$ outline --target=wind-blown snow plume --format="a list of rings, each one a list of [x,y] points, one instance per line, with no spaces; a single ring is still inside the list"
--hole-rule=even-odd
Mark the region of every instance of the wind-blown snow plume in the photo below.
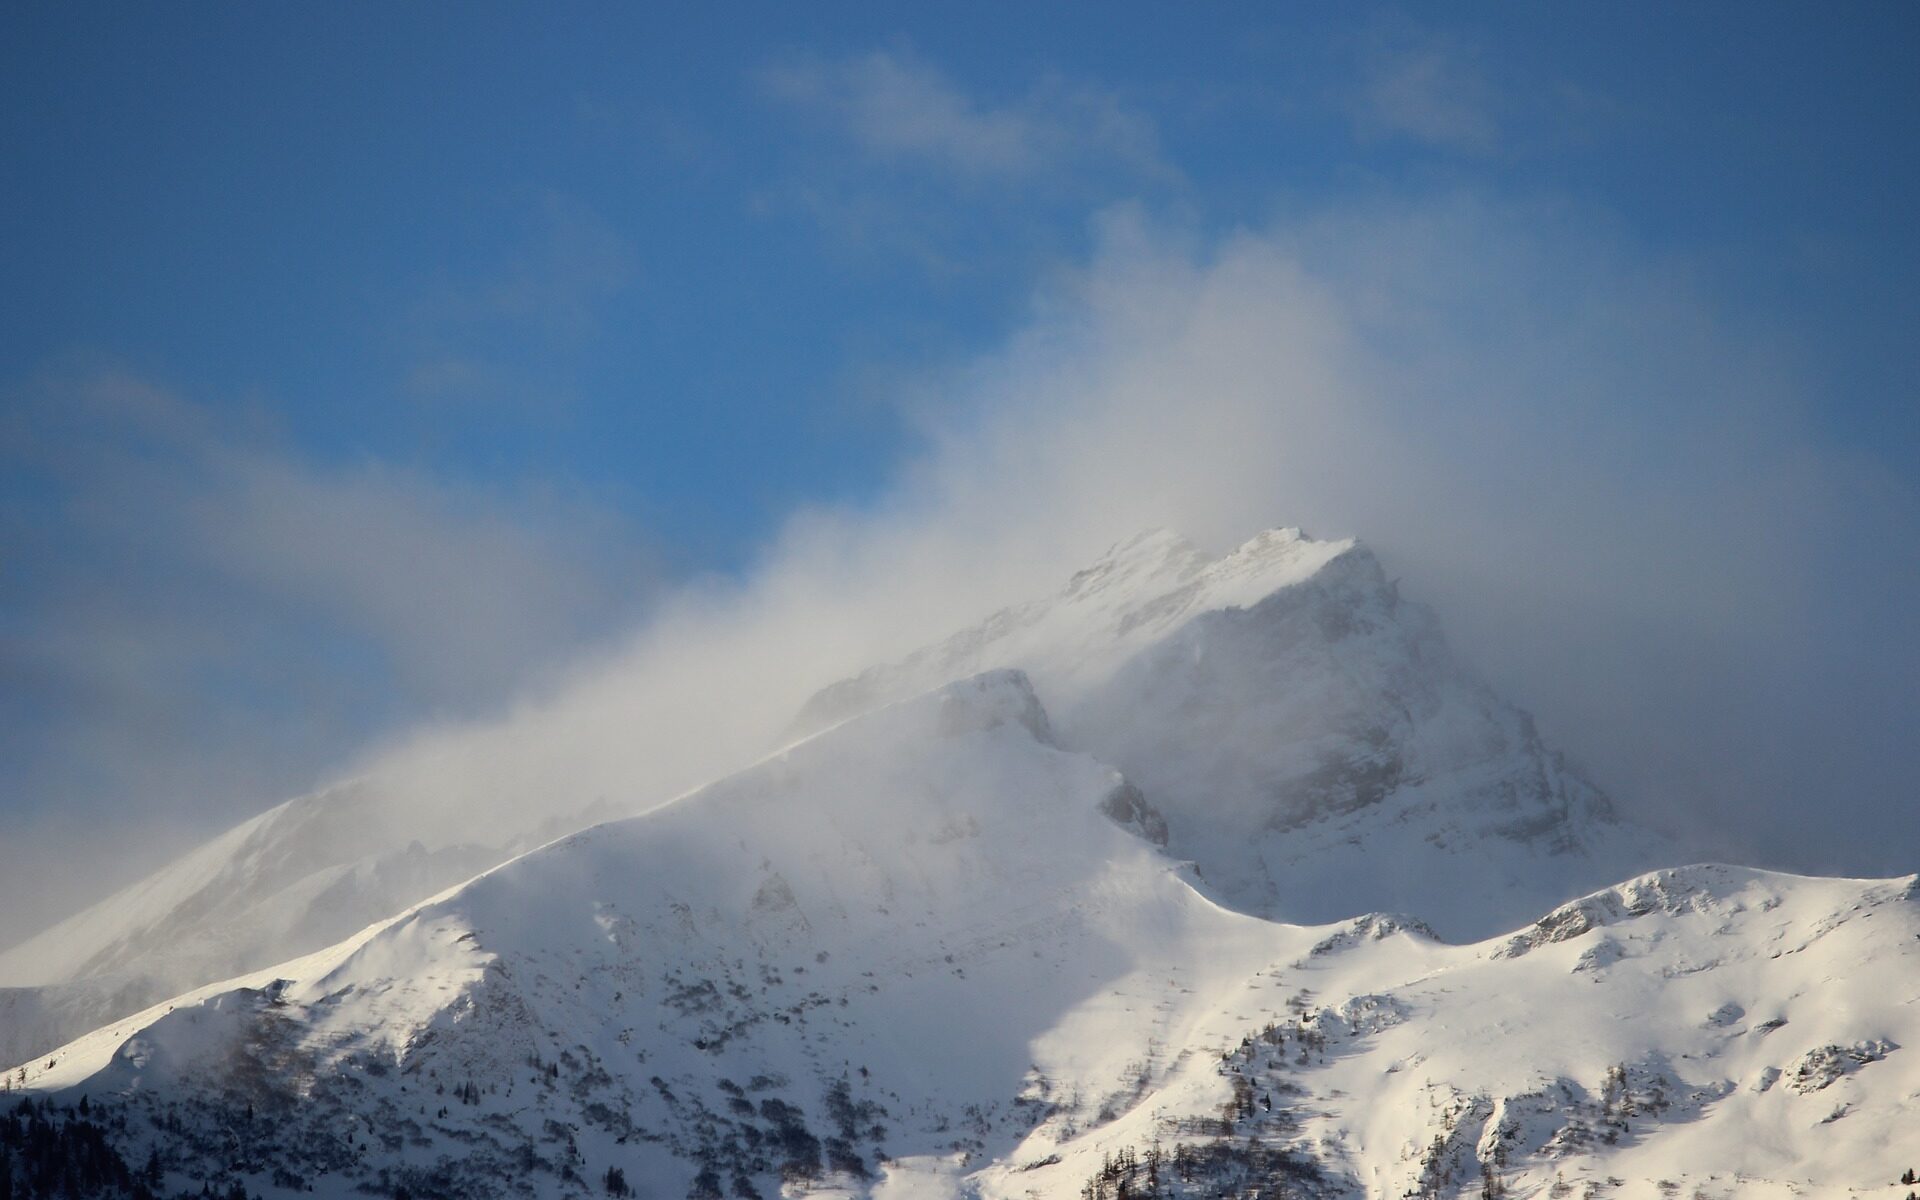
[[[1215,240],[1185,233],[1125,207],[1102,215],[1091,260],[1049,278],[1022,329],[1001,348],[930,382],[916,398],[925,444],[872,505],[797,512],[743,580],[698,580],[661,605],[645,626],[496,720],[396,735],[351,771],[379,782],[396,822],[484,839],[500,819],[665,798],[765,752],[815,688],[963,627],[999,606],[1053,590],[1064,572],[1148,526],[1176,527],[1218,551],[1271,524],[1300,524],[1319,536],[1362,535],[1440,616],[1462,655],[1541,722],[1631,812],[1720,830],[1728,854],[1792,867],[1895,871],[1920,833],[1920,811],[1886,805],[1917,765],[1900,731],[1915,710],[1916,647],[1907,616],[1920,585],[1910,548],[1920,533],[1911,489],[1812,441],[1798,415],[1792,357],[1769,340],[1714,319],[1708,301],[1595,214],[1547,206],[1498,206],[1467,196],[1287,218]],[[1817,795],[1834,833],[1805,837],[1802,805]]]
[[[1912,556],[1892,552],[1920,535],[1911,490],[1809,440],[1799,417],[1790,358],[1714,320],[1704,299],[1589,212],[1493,206],[1467,198],[1292,220],[1207,244],[1122,208],[1102,217],[1094,259],[1040,291],[1028,326],[1000,351],[956,370],[920,396],[927,446],[874,506],[797,513],[747,583],[695,586],[613,657],[499,725],[432,732],[395,746],[369,769],[403,782],[398,793],[465,808],[486,795],[585,800],[647,780],[664,795],[767,746],[814,687],[961,626],[999,605],[1051,589],[1064,568],[1147,526],[1169,525],[1219,549],[1280,520],[1329,536],[1360,532],[1440,614],[1467,658],[1527,707],[1628,806],[1675,824],[1737,823],[1726,850],[1791,865],[1893,869],[1920,831],[1920,817],[1889,818],[1883,800],[1913,764],[1894,731],[1915,708],[1916,644],[1901,614],[1920,586]],[[1801,836],[1802,803],[1814,793],[1849,825],[1904,821],[1884,851]]]

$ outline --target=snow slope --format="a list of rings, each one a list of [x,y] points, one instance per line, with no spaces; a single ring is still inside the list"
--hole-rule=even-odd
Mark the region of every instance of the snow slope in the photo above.
[[[1253,1184],[1303,1195],[1832,1196],[1883,1186],[1896,1175],[1920,1082],[1920,912],[1915,881],[1818,880],[1712,865],[1657,872],[1567,903],[1521,929],[1473,945],[1446,945],[1413,919],[1372,915],[1320,927],[1277,924],[1220,907],[1156,846],[1154,813],[1120,772],[1056,744],[1051,721],[1023,675],[997,671],[861,715],[662,809],[555,841],[314,956],[187,995],[87,1036],[14,1075],[14,1082],[123,1113],[130,1157],[164,1146],[176,1186],[223,1174],[262,1194],[589,1195],[615,1166],[645,1195],[1106,1196],[1145,1194],[1212,1195]]]
[[[473,1195],[504,1166],[531,1171],[553,1186],[621,1160],[634,1178],[692,1180],[703,1152],[730,1162],[766,1159],[762,1188],[790,1151],[775,1146],[801,1113],[815,1153],[873,1165],[880,1150],[907,1161],[1005,1148],[1031,1124],[1034,1020],[1082,1008],[1115,980],[1158,980],[1183,969],[1171,955],[1197,945],[1248,969],[1270,950],[1271,927],[1200,898],[1148,839],[1115,821],[1135,816],[1137,800],[1113,769],[1049,745],[1046,718],[1022,677],[1001,672],[874,713],[647,816],[598,827],[526,855],[423,907],[306,961],[177,1000],[84,1038],[26,1073],[28,1086],[130,1093],[135,1104],[196,1103],[215,1125],[221,1105],[285,1114],[273,1147],[258,1160],[347,1188],[381,1169],[424,1173],[457,1147],[446,1188]],[[1120,1040],[1071,1052],[1068,1068],[1118,1077],[1133,1047]],[[1198,996],[1143,1016],[1169,1042],[1207,1003]],[[346,1148],[338,1129],[408,1129],[392,1146]],[[443,1091],[471,1081],[485,1094],[439,1118]]]
[[[1021,1153],[1062,1159],[1048,1171],[1081,1181],[1130,1148],[1139,1162],[1156,1140],[1170,1149],[1191,1117],[1230,1108],[1234,1138],[1278,1141],[1367,1197],[1486,1193],[1519,1196],[1835,1196],[1885,1190],[1916,1157],[1911,1121],[1920,1092],[1920,1012],[1920,916],[1915,882],[1802,878],[1733,867],[1701,866],[1654,872],[1560,908],[1526,929],[1471,946],[1450,946],[1366,917],[1330,935],[1310,953],[1276,961],[1247,979],[1240,997],[1195,1035],[1194,1055],[1127,1116],[1097,1136],[1053,1142],[1044,1126]],[[1028,1179],[1006,1162],[986,1172],[987,1192],[1020,1195]]]
[[[99,1024],[193,987],[329,944],[562,831],[533,832],[489,845],[453,842],[427,848],[394,818],[397,806],[363,781],[292,800],[244,823],[143,880],[0,955],[0,1005],[0,1061],[17,1061]]]

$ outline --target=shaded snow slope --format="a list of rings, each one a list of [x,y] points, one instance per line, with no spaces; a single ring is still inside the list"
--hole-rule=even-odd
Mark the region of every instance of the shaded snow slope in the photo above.
[[[1376,915],[1315,927],[1273,924],[1214,905],[1149,840],[1138,797],[1114,769],[1053,744],[1053,727],[1023,676],[1000,671],[866,714],[649,815],[600,826],[536,850],[329,950],[176,1000],[75,1041],[16,1078],[123,1117],[130,1157],[163,1145],[177,1186],[222,1176],[263,1195],[590,1195],[613,1166],[647,1195],[1059,1196],[1142,1194],[1151,1170],[1168,1196],[1212,1195],[1251,1183],[1297,1195],[1403,1197],[1494,1193],[1518,1196],[1833,1196],[1884,1185],[1898,1173],[1920,1074],[1920,911],[1914,881],[1821,880],[1713,865],[1659,871],[1566,903],[1526,926],[1468,946],[1440,943],[1415,920]]]

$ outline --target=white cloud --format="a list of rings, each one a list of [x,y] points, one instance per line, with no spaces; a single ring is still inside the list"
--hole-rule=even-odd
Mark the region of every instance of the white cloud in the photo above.
[[[1485,155],[1498,147],[1500,131],[1494,116],[1495,96],[1471,49],[1452,39],[1403,31],[1400,36],[1375,38],[1362,53],[1360,82],[1354,113],[1357,127],[1364,136],[1407,138],[1439,148]]]
[[[408,692],[447,702],[458,696],[495,695],[519,682],[528,666],[572,649],[581,633],[605,622],[609,609],[627,609],[607,593],[616,585],[592,559],[631,534],[604,515],[567,502],[529,503],[377,462],[324,470],[275,455],[250,452],[225,458],[208,490],[184,500],[180,531],[191,543],[189,554],[293,611],[308,610],[370,636],[393,661]],[[637,568],[628,583],[636,600],[646,589]]]
[[[1092,164],[1117,167],[1146,176],[1166,177],[1172,173],[1161,157],[1156,129],[1148,118],[1127,108],[1113,92],[1056,78],[1044,79],[1022,96],[994,106],[968,95],[937,69],[908,52],[882,50],[840,60],[801,59],[766,69],[760,78],[768,94],[795,107],[828,117],[842,132],[875,158],[920,163],[972,181],[998,181],[1051,174]]]
[[[10,890],[33,891],[42,904],[0,907],[0,940],[78,889],[98,889],[96,872],[121,870],[314,783],[395,722],[490,713],[641,613],[659,577],[636,531],[580,497],[490,490],[373,460],[327,465],[289,452],[269,437],[135,379],[87,371],[10,390],[0,453],[13,486],[0,516],[0,558],[9,579],[0,621],[0,789],[10,841],[83,845],[121,865],[28,855],[5,863]]]

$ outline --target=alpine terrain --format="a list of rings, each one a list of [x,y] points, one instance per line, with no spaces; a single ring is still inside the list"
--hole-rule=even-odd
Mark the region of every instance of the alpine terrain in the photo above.
[[[421,817],[371,779],[284,804],[2,957],[0,1179],[4,1195],[878,1197],[1725,1197],[1904,1195],[1920,1070],[1919,885],[1706,865],[1630,823],[1449,651],[1432,614],[1405,599],[1368,549],[1278,529],[1217,558],[1166,532],[1126,542],[1046,596],[817,692],[767,758],[664,802],[644,786],[594,807],[525,805],[518,824]]]

